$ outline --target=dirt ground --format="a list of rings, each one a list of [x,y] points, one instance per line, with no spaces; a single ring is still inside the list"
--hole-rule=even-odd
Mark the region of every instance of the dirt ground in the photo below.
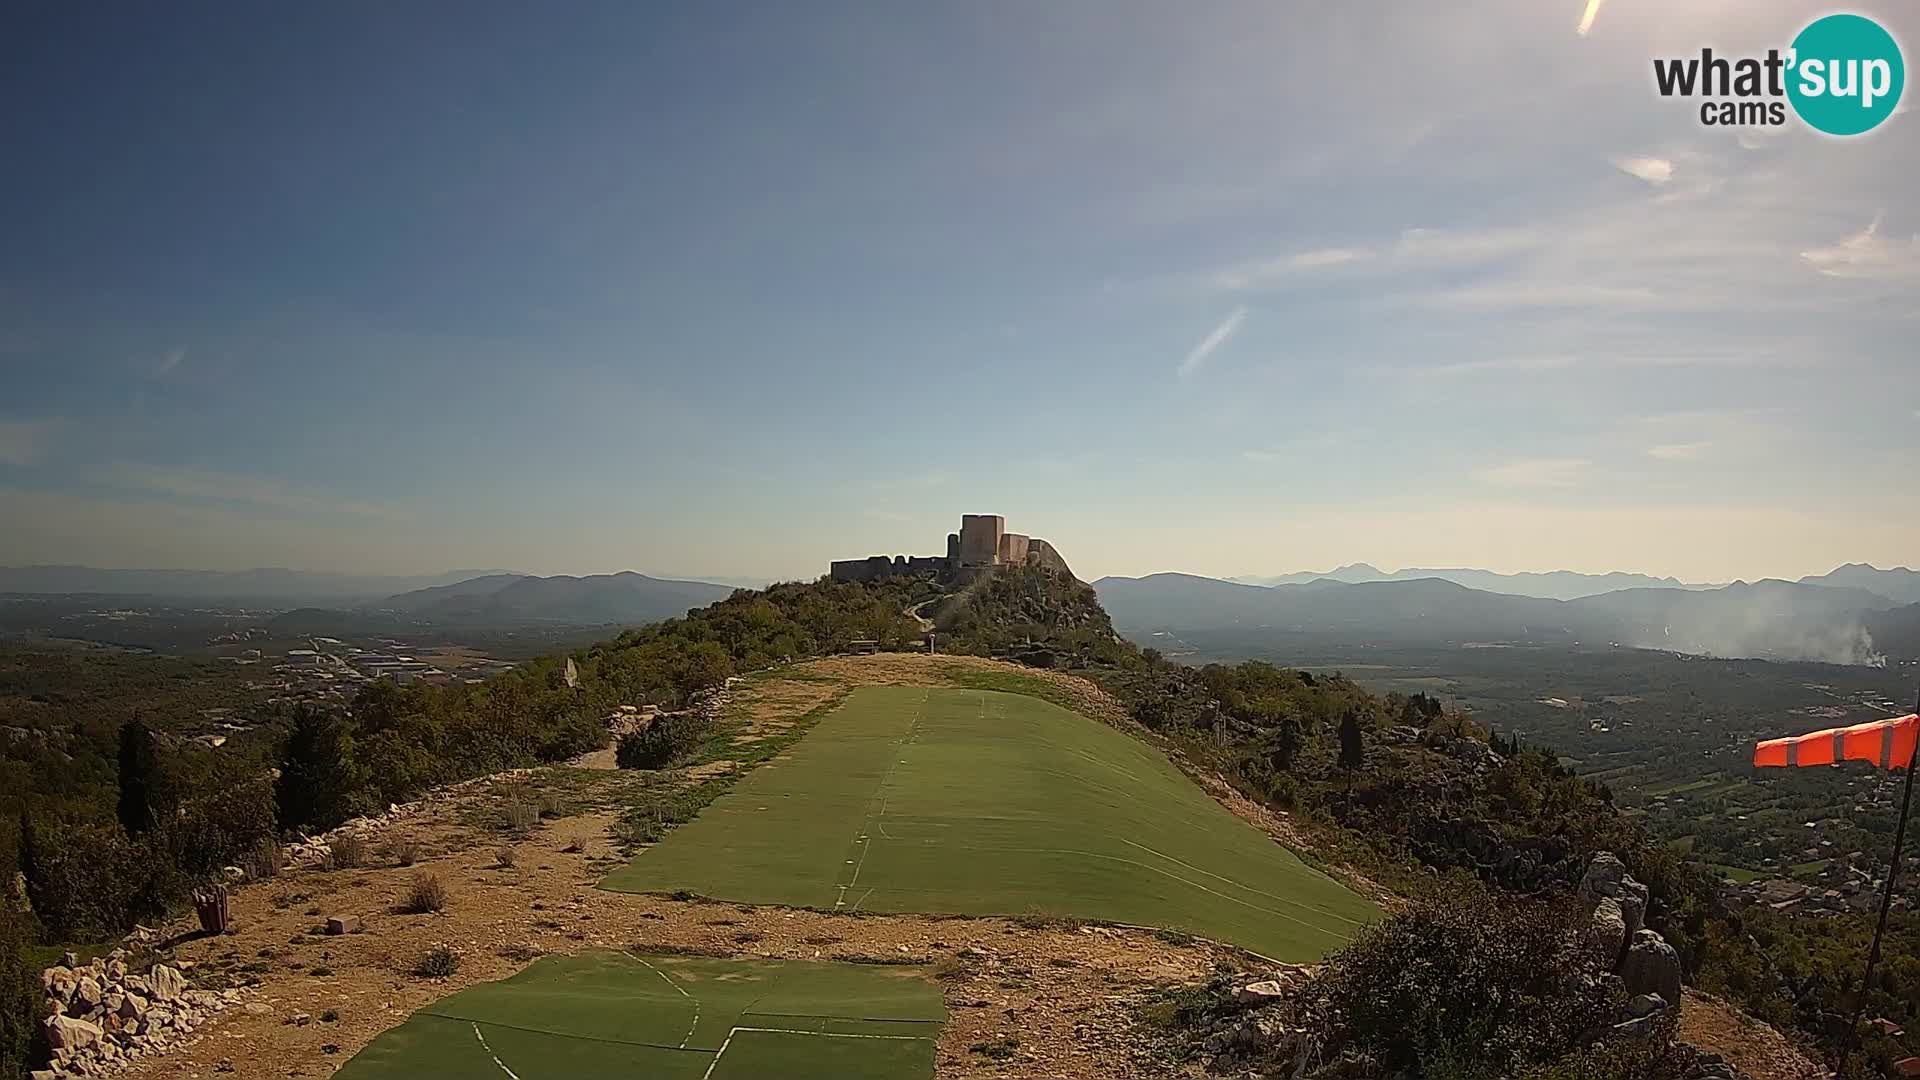
[[[1830,1072],[1809,1060],[1774,1028],[1751,1018],[1712,995],[1688,989],[1685,994],[1680,1026],[1681,1037],[1699,1047],[1715,1052],[1757,1080],[1820,1080]]]
[[[354,869],[299,869],[234,891],[232,933],[175,945],[173,956],[199,986],[258,984],[250,1010],[236,1009],[216,1018],[185,1047],[124,1074],[161,1077],[326,1077],[372,1039],[427,1004],[463,987],[512,975],[540,954],[598,948],[695,951],[725,956],[861,960],[928,965],[942,986],[950,1015],[938,1048],[936,1078],[1043,1076],[1074,1080],[1139,1075],[1148,1040],[1132,1023],[1132,1007],[1147,990],[1199,980],[1222,964],[1258,973],[1258,964],[1233,950],[1137,930],[1031,923],[1026,920],[847,915],[600,892],[594,883],[620,859],[612,838],[617,810],[603,808],[543,822],[518,839],[501,830],[497,794],[476,784],[467,797],[443,800],[370,838],[371,865]],[[738,693],[730,711],[751,740],[782,730],[850,684],[944,682],[953,665],[1001,667],[968,657],[866,657],[803,664],[796,677],[764,679]],[[616,801],[629,774],[575,768],[514,776],[515,788],[559,791],[571,805]],[[435,875],[449,892],[444,911],[424,915],[398,913],[417,876]],[[435,980],[411,973],[422,953],[442,943],[461,953],[459,973]],[[398,866],[387,849],[404,839],[418,845],[422,855],[412,867]],[[323,924],[334,915],[358,917],[360,931],[327,937]],[[1009,1057],[976,1052],[990,1045],[1014,1047]],[[166,929],[180,935],[191,929],[184,921]]]
[[[1150,1037],[1133,1022],[1133,1007],[1152,989],[1198,981],[1223,964],[1261,978],[1259,965],[1237,951],[1138,930],[1031,924],[1024,920],[845,915],[601,892],[594,883],[621,859],[612,836],[621,795],[644,778],[597,760],[513,777],[514,787],[553,792],[584,812],[543,822],[521,837],[504,833],[498,793],[485,783],[469,785],[370,838],[374,864],[358,869],[297,869],[234,891],[232,933],[178,943],[173,956],[198,986],[257,985],[248,1008],[221,1013],[180,1049],[126,1071],[131,1077],[329,1077],[366,1043],[434,1000],[467,986],[510,976],[541,954],[596,948],[693,951],[729,957],[838,959],[926,964],[942,984],[949,1015],[937,1050],[936,1080],[1042,1077],[1076,1080],[1183,1075],[1150,1058]],[[851,685],[952,683],[956,672],[1011,672],[1049,680],[1089,715],[1127,725],[1119,705],[1085,680],[970,657],[888,655],[822,659],[738,690],[727,712],[743,744],[779,734]],[[1689,993],[1682,1034],[1762,1080],[1798,1080],[1823,1075],[1778,1034],[1708,996]],[[1228,808],[1284,843],[1302,840],[1285,818],[1214,783],[1208,787]],[[449,892],[445,910],[424,916],[397,911],[419,875],[435,875]],[[411,971],[423,952],[442,943],[460,952],[460,970],[449,978],[422,978]],[[410,868],[396,865],[387,848],[403,840],[419,845],[421,859]],[[357,916],[361,930],[327,937],[323,924],[331,916]],[[684,781],[732,767],[718,762],[680,773]],[[1363,879],[1348,883],[1379,899],[1393,899]],[[1012,1046],[1010,1057],[982,1053],[988,1046]]]

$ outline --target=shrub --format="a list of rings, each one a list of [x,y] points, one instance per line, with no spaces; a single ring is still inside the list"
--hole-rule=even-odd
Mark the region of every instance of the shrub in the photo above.
[[[0,1077],[26,1076],[29,1063],[39,1061],[43,1055],[41,1022],[44,1004],[38,976],[24,951],[33,941],[33,926],[27,917],[0,906]]]
[[[363,838],[350,834],[343,834],[334,839],[330,844],[332,867],[340,869],[353,869],[361,867],[365,863],[367,846]]]
[[[543,818],[557,818],[563,816],[564,808],[558,795],[550,792],[543,792],[539,795],[538,802],[539,816]]]
[[[515,849],[510,846],[504,846],[495,851],[496,867],[503,869],[513,868],[516,864],[517,858]]]
[[[508,801],[503,812],[503,826],[510,832],[523,833],[532,829],[539,822],[539,810],[534,803],[515,798]]]
[[[412,970],[415,975],[424,978],[443,978],[453,976],[460,968],[460,958],[459,953],[449,946],[442,944],[431,946],[419,959]]]
[[[405,867],[411,867],[417,862],[421,854],[420,844],[415,840],[408,838],[397,842],[392,846],[391,857],[398,866]]]
[[[1369,1055],[1388,1070],[1409,1070],[1428,1077],[1511,1075],[1527,1067],[1550,1062],[1572,1050],[1583,1033],[1606,1024],[1618,1006],[1594,980],[1582,980],[1586,965],[1577,943],[1577,913],[1570,904],[1513,900],[1475,886],[1452,886],[1409,911],[1364,929],[1356,941],[1328,959],[1322,978],[1349,1045]]]
[[[89,941],[122,935],[137,922],[156,920],[187,891],[161,846],[130,842],[118,823],[86,823],[61,826],[31,822],[21,844],[21,864],[33,910],[52,940]]]
[[[250,878],[257,880],[276,878],[284,867],[284,853],[278,841],[271,836],[267,836],[258,841],[244,858],[244,866]]]
[[[445,908],[448,898],[448,892],[443,882],[437,875],[429,873],[417,873],[413,879],[407,896],[401,907],[402,914],[427,914],[441,911]]]

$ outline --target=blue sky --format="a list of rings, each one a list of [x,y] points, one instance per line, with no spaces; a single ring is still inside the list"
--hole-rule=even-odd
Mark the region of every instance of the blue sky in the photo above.
[[[992,512],[1059,545],[1080,573],[1266,574],[1338,563],[1637,570],[1705,579],[1815,573],[1842,561],[1913,562],[1920,526],[1920,241],[1920,127],[1909,108],[1863,139],[1715,131],[1651,90],[1650,57],[1781,47],[1821,6],[1607,1],[1581,36],[1582,4],[1510,0],[1488,5],[989,3],[957,5],[426,4],[41,6],[11,21],[0,58],[0,562],[425,571],[457,567],[810,577],[832,556],[936,551],[961,512]],[[1909,45],[1920,40],[1911,4],[1862,6]]]

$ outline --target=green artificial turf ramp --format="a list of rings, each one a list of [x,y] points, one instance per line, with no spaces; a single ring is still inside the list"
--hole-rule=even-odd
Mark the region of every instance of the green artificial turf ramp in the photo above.
[[[940,991],[919,969],[784,961],[746,961],[590,951],[576,956],[544,958],[510,979],[469,988],[422,1009],[404,1024],[378,1037],[335,1075],[343,1080],[426,1080],[642,1078],[649,1080],[925,1080],[933,1074],[935,1039],[946,1017]]]
[[[1151,747],[1114,729],[1033,697],[982,690],[862,687],[786,754],[749,773],[735,789],[601,883],[610,890],[661,893],[686,890],[729,901],[861,911],[1020,915],[1040,913],[1180,929],[1287,961],[1317,960],[1378,914],[1371,905],[1224,809]]]

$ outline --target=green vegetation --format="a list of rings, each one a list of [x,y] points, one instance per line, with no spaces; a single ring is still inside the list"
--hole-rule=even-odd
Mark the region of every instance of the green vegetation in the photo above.
[[[726,900],[857,911],[1019,915],[1028,912],[1176,928],[1289,960],[1314,959],[1341,944],[1374,915],[1371,906],[1224,810],[1150,747],[1104,725],[1033,698],[987,691],[877,687],[860,689],[781,761],[758,769],[699,817],[602,883],[616,890],[668,893],[683,890]]]
[[[511,979],[471,988],[430,1005],[368,1046],[336,1074],[342,1080],[503,1075],[507,1069],[524,1080],[560,1080],[588,1076],[641,1076],[666,1080],[733,1080],[776,1075],[793,1080],[905,1080],[932,1076],[935,1038],[946,1017],[939,989],[917,969],[799,962],[747,962],[694,957],[597,952],[542,959]]]

